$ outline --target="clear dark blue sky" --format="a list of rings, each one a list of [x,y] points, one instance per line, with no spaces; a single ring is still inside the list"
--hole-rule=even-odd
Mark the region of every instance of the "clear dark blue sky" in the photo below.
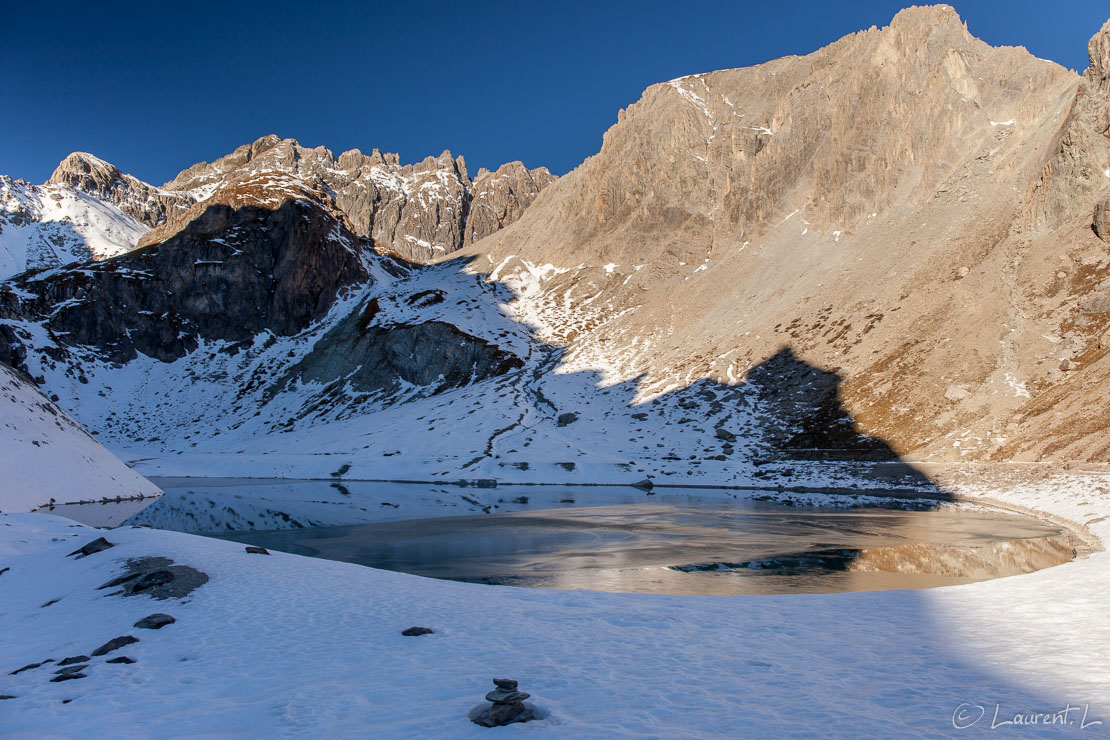
[[[87,150],[146,180],[161,184],[190,163],[214,159],[268,132],[295,138],[305,145],[397,151],[406,162],[448,149],[466,156],[471,171],[516,159],[563,174],[597,150],[618,109],[635,101],[647,85],[686,74],[754,64],[788,54],[806,54],[852,31],[887,23],[904,3],[875,0],[795,0],[791,2],[701,2],[697,0],[614,2],[389,2],[158,2],[35,0],[5,3],[0,19],[0,172],[41,183],[68,151]],[[972,32],[992,44],[1024,45],[1037,55],[1080,70],[1086,67],[1086,42],[1110,15],[1106,0],[953,1]]]

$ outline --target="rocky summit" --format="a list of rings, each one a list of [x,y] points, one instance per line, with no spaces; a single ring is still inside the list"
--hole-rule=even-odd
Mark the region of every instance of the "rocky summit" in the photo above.
[[[389,476],[403,463],[426,475],[496,479],[522,475],[573,481],[610,469],[648,486],[682,461],[686,476],[741,481],[790,473],[790,460],[1106,460],[1110,446],[1105,405],[1110,386],[1110,24],[1093,36],[1082,76],[1016,47],[994,48],[974,37],[950,6],[902,10],[887,26],[854,33],[814,52],[750,67],[690,75],[649,87],[605,134],[601,150],[561,179],[517,162],[471,176],[463,159],[448,153],[403,166],[396,155],[310,148],[270,135],[153,188],[88,155],[74,154],[41,188],[7,180],[2,239],[34,229],[40,246],[20,252],[31,269],[0,284],[0,359],[25,373],[104,441],[141,452],[153,471],[188,473],[193,463],[265,471],[276,454],[297,475]],[[109,251],[61,216],[53,237],[45,238],[45,205],[60,197],[128,226]],[[51,241],[88,247],[50,252]]]
[[[378,251],[421,262],[458,250],[513,222],[555,177],[544,168],[527,169],[521,162],[506,163],[493,172],[481,168],[471,179],[464,159],[447,153],[403,166],[396,154],[345,152],[337,159],[326,147],[304,148],[294,140],[269,135],[212,162],[193,165],[159,188],[144,182],[91,154],[76,151],[65,158],[41,187],[0,174],[0,280],[28,269],[53,268],[74,262],[105,259],[153,242],[143,234],[151,228],[166,234],[193,207],[228,190],[240,189],[263,172],[279,173],[329,193],[355,233],[370,240]]]

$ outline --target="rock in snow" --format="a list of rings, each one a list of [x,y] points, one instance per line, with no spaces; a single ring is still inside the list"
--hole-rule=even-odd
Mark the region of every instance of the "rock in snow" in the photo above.
[[[154,613],[138,621],[133,625],[138,628],[157,630],[167,625],[175,623],[175,618],[167,614],[161,613]]]
[[[78,556],[77,559],[91,555],[109,549],[115,545],[103,537],[99,537],[86,544],[73,552],[69,553],[69,556]]]
[[[92,656],[96,657],[105,655],[111,652],[127,645],[139,642],[138,638],[129,635],[114,638],[93,651]]]
[[[493,703],[489,706],[481,709],[470,716],[473,723],[488,727],[495,727],[522,722],[527,722],[535,719],[534,711],[524,704],[524,700],[529,698],[530,694],[517,690],[518,681],[509,679],[493,679],[497,688],[486,695],[486,700]]]

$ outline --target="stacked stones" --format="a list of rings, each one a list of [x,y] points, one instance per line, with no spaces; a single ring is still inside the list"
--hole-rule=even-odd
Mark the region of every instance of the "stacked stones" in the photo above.
[[[486,695],[486,700],[492,702],[491,706],[482,709],[471,718],[474,723],[487,727],[496,727],[518,722],[526,722],[535,718],[531,707],[526,707],[523,702],[531,695],[517,690],[518,684],[517,680],[493,678],[493,681],[497,688]]]

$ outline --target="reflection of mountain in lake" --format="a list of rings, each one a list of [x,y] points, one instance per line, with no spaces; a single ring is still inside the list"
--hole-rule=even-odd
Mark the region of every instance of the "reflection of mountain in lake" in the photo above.
[[[956,584],[1039,569],[1067,561],[1075,554],[1062,531],[1034,519],[978,510],[803,509],[747,500],[721,502],[712,503],[644,504],[532,511],[490,516],[466,516],[281,531],[226,534],[225,538],[280,550],[438,578],[527,587],[694,594],[828,592],[927,587]]]

